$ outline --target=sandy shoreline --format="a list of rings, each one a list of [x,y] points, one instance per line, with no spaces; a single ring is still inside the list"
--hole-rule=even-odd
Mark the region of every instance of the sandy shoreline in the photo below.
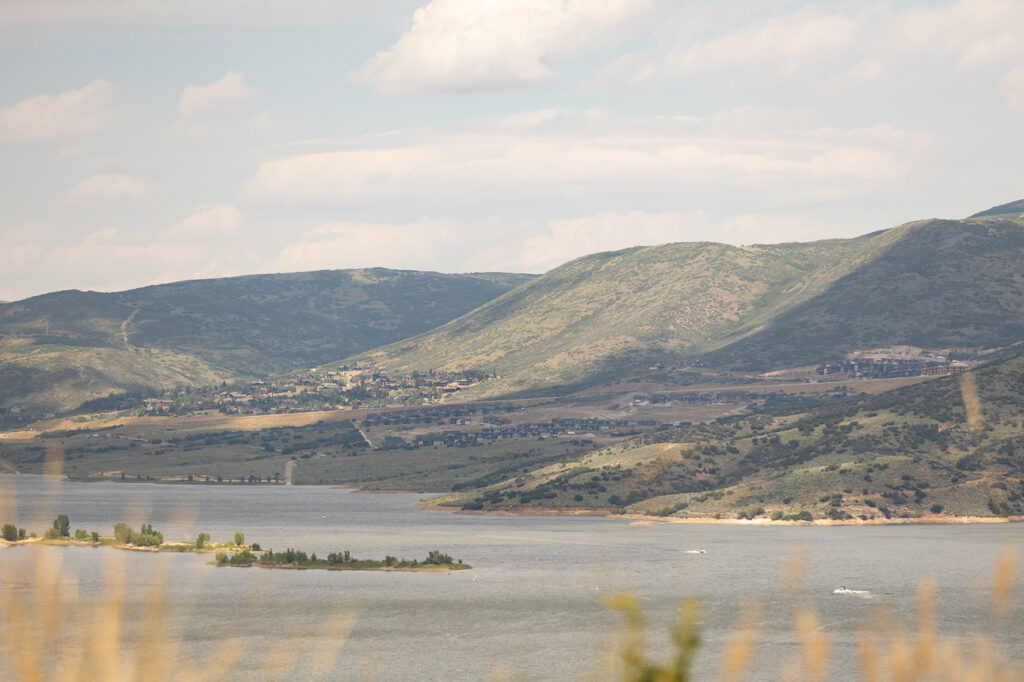
[[[27,538],[23,540],[12,542],[0,538],[0,549],[10,547],[30,544],[40,542],[42,538],[36,537],[32,538]]]

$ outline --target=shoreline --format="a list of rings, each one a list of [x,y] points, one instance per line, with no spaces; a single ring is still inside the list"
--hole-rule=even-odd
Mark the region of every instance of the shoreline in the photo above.
[[[521,507],[481,510],[465,510],[460,506],[423,504],[414,501],[412,505],[424,510],[477,516],[596,517],[629,520],[631,525],[650,525],[662,523],[716,525],[781,526],[856,526],[879,525],[949,525],[1013,523],[1024,522],[1024,514],[1005,517],[971,516],[928,516],[912,518],[879,518],[866,520],[856,519],[837,520],[831,519],[816,519],[812,521],[794,521],[772,520],[767,518],[745,519],[729,518],[656,516],[639,513],[616,514],[609,508],[573,508]],[[393,495],[397,494],[438,495],[443,493],[398,489],[367,489],[345,484],[308,484],[308,487],[321,487],[347,491],[352,494],[369,495]],[[0,549],[32,542],[40,542],[42,537],[11,543],[0,538]],[[126,484],[156,484],[165,482],[160,480],[146,481],[131,480],[122,482]],[[236,483],[232,485],[266,486],[283,484]],[[185,484],[212,485],[227,485],[210,482],[191,482]],[[124,549],[150,551],[154,549],[125,546]],[[71,479],[65,475],[60,475],[63,480],[84,482],[80,479]],[[44,476],[47,474],[26,474]],[[90,541],[82,545],[92,545]]]
[[[940,525],[995,524],[1024,522],[1024,516],[996,517],[968,516],[932,516],[913,518],[872,519],[868,520],[852,519],[845,520],[817,519],[810,521],[789,521],[765,519],[735,519],[704,517],[665,517],[635,513],[617,514],[606,508],[572,509],[557,509],[538,507],[526,507],[486,510],[465,510],[457,506],[433,505],[421,505],[425,511],[445,511],[458,514],[489,516],[554,516],[577,517],[581,516],[628,520],[630,525],[680,524],[705,525],[786,526],[857,526],[880,525]]]
[[[325,566],[311,565],[287,564],[261,564],[257,563],[249,564],[219,564],[215,562],[208,562],[213,566],[229,568],[258,568],[272,570],[315,570],[338,571],[365,571],[388,572],[432,572],[468,570],[473,567],[467,564],[435,565],[408,567],[382,566],[378,567]]]

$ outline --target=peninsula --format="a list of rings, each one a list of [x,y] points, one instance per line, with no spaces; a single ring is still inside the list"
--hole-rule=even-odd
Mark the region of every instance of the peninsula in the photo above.
[[[282,552],[263,550],[258,543],[246,544],[244,533],[236,532],[231,543],[212,543],[208,533],[202,532],[191,542],[165,542],[162,533],[154,529],[152,524],[143,524],[138,532],[124,522],[114,524],[114,536],[100,536],[98,532],[79,529],[72,534],[69,517],[63,514],[58,516],[41,537],[10,524],[3,524],[0,542],[0,548],[33,543],[55,546],[111,547],[117,549],[158,552],[215,553],[217,566],[299,569],[410,571],[446,571],[467,569],[472,567],[438,550],[429,551],[426,558],[408,560],[388,555],[382,560],[354,558],[348,550],[330,553],[323,559],[315,554],[289,548]]]

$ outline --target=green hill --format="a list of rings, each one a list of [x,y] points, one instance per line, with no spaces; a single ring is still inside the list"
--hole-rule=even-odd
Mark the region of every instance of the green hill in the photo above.
[[[963,220],[926,220],[848,240],[738,247],[709,243],[670,244],[588,256],[561,266],[433,331],[359,356],[397,372],[416,370],[494,370],[502,377],[465,392],[468,397],[544,392],[609,381],[656,363],[688,361],[728,370],[761,371],[824,362],[858,348],[904,343],[928,347],[995,348],[1024,340],[1024,279],[1018,263],[1024,262],[1024,216],[1001,214]]]
[[[372,269],[262,275],[181,282],[114,293],[63,291],[0,305],[0,406],[46,409],[68,408],[107,392],[186,383],[208,383],[238,376],[259,376],[313,366],[432,329],[529,280],[531,276],[496,273],[453,275],[425,272]]]
[[[878,236],[890,238],[890,244],[850,273],[835,280],[822,294],[778,314],[761,330],[704,356],[706,363],[738,369],[763,371],[774,368],[815,363],[856,349],[901,344],[932,348],[996,348],[1024,340],[1024,273],[1019,265],[1024,261],[1024,220],[1006,214],[960,221],[932,220],[904,226]]]
[[[991,208],[977,213],[969,217],[974,218],[996,215],[1017,214],[1024,214],[1024,199],[997,206]]]
[[[483,489],[450,496],[437,501],[474,508],[543,507],[610,507],[665,516],[738,518],[890,519],[947,516],[1024,516],[1024,354],[978,368],[961,377],[950,376],[887,393],[771,410],[767,413],[667,430],[584,456],[577,461],[551,465]]]

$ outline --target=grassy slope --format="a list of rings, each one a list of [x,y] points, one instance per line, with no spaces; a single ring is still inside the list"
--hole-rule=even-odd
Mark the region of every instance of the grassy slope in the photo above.
[[[529,276],[498,273],[459,275],[377,269],[266,275],[182,282],[115,293],[64,291],[0,305],[0,404],[63,409],[111,391],[188,382],[205,383],[235,376],[260,375],[318,364],[431,329],[528,280]]]
[[[1024,214],[1024,199],[1023,199],[1000,205],[977,213],[969,217],[974,218],[989,216],[1013,214]]]
[[[363,355],[393,369],[493,369],[503,376],[466,394],[476,396],[550,390],[557,386],[601,382],[660,360],[701,359],[705,365],[750,371],[821,362],[858,347],[903,343],[934,347],[998,347],[1024,339],[1024,279],[1017,264],[1024,259],[1024,220],[1011,214],[960,221],[922,221],[855,239],[736,248],[715,243],[674,244],[593,255],[568,263],[436,330]]]
[[[493,508],[523,505],[557,507],[629,506],[632,510],[676,515],[736,517],[739,512],[763,509],[761,516],[809,511],[816,519],[829,515],[871,518],[947,515],[970,516],[1024,515],[1024,354],[975,369],[966,379],[948,377],[873,396],[861,396],[808,409],[752,416],[726,422],[673,429],[593,453],[574,462],[556,464],[480,490],[446,498],[448,502]],[[975,385],[981,414],[970,422],[963,392],[971,404]]]
[[[496,393],[562,385],[671,357],[692,356],[716,344],[725,336],[756,328],[778,311],[819,293],[830,278],[819,275],[824,271],[845,271],[855,259],[861,240],[836,240],[802,244],[738,247],[710,243],[676,244],[597,254],[568,263],[434,331],[363,355],[399,372],[415,369],[495,369],[503,380],[483,385],[480,390]]]
[[[851,273],[837,280],[822,294],[775,317],[765,329],[705,357],[705,362],[749,371],[814,363],[855,349],[896,343],[935,348],[976,347],[991,348],[1009,345],[1024,339],[1024,273],[1019,266],[1024,260],[1024,220],[1010,216],[995,216],[961,221],[925,221],[889,231],[895,238],[890,247]]]

